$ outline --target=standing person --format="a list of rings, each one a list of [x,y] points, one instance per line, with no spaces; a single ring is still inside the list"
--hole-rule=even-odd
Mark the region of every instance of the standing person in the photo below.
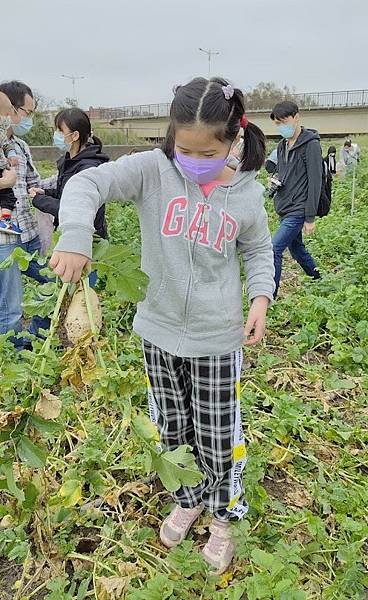
[[[336,147],[331,145],[328,149],[327,154],[324,160],[328,169],[328,172],[332,175],[336,175]]]
[[[326,190],[326,194],[331,202],[332,194],[333,176],[337,174],[336,165],[336,147],[331,145],[328,149],[326,157],[324,159],[325,178],[326,184],[325,188]]]
[[[17,200],[12,215],[14,222],[22,232],[20,236],[0,231],[0,262],[6,259],[20,243],[23,249],[31,254],[40,250],[41,245],[38,233],[38,226],[32,212],[27,193],[28,188],[34,186],[41,187],[41,179],[34,165],[28,144],[20,138],[29,132],[32,126],[32,116],[34,109],[33,93],[27,85],[18,81],[11,81],[0,84],[0,91],[8,97],[14,109],[11,126],[8,130],[8,137],[14,145],[17,157],[16,172],[16,184],[13,188],[14,193]],[[14,264],[11,268],[0,270],[0,335],[12,330],[16,332],[21,331],[22,304],[23,292],[21,275],[18,265]],[[40,274],[41,267],[34,259],[30,263],[26,274],[40,283],[44,283],[48,280]],[[14,343],[21,348],[23,341],[18,340]]]
[[[57,162],[58,173],[55,187],[51,189],[45,189],[34,187],[29,190],[30,195],[33,199],[33,205],[41,211],[53,215],[55,228],[57,227],[61,195],[68,180],[77,173],[92,167],[96,167],[109,161],[109,157],[102,152],[102,142],[92,134],[91,123],[87,113],[78,108],[68,108],[60,111],[55,118],[54,145],[60,150],[65,153]],[[95,230],[100,237],[107,238],[107,225],[105,217],[105,207],[101,206],[97,213],[95,221]]]
[[[102,152],[102,142],[92,134],[91,123],[87,113],[76,107],[62,110],[55,117],[54,145],[65,153],[57,162],[58,173],[55,187],[51,189],[32,188],[28,191],[33,199],[33,204],[37,209],[54,217],[54,226],[57,227],[59,223],[58,217],[61,197],[64,188],[68,180],[77,173],[92,167],[96,167],[109,161],[109,157]],[[105,239],[107,238],[107,225],[105,215],[105,207],[101,206],[97,213],[94,224],[97,235]],[[44,329],[49,327],[50,318],[44,318],[38,325]],[[90,274],[90,283],[93,287],[98,279],[95,271]],[[31,332],[37,335],[38,331],[32,328]]]
[[[278,291],[281,277],[283,252],[288,248],[292,256],[299,264],[307,275],[318,280],[321,276],[313,258],[306,248],[303,239],[303,233],[308,236],[315,231],[315,218],[317,214],[322,184],[322,159],[319,134],[315,130],[307,129],[301,126],[298,106],[293,101],[283,101],[275,105],[270,117],[276,125],[279,133],[283,138],[277,147],[278,157],[277,167],[278,179],[278,185],[273,185],[270,190],[270,195],[274,197],[275,209],[280,219],[280,225],[273,239],[274,262],[275,268],[275,298]]]
[[[351,138],[349,138],[348,141],[350,142],[351,146],[351,151],[352,157],[357,161],[355,162],[359,163],[361,150],[358,144],[352,142]]]
[[[356,166],[359,159],[359,154],[360,150],[358,151],[354,148],[350,139],[345,141],[342,148],[340,152],[340,160],[343,165],[345,172],[349,171]]]
[[[342,147],[340,151],[340,160],[346,168],[351,159],[351,141],[349,140],[345,140]]]
[[[178,87],[171,107],[169,128],[162,148],[126,157],[76,175],[66,185],[60,206],[60,226],[62,234],[49,264],[64,281],[78,281],[83,268],[91,258],[93,219],[98,209],[107,201],[133,199],[138,206],[142,236],[142,268],[150,278],[146,299],[139,303],[133,329],[142,337],[149,385],[150,413],[159,430],[162,443],[171,451],[183,443],[192,445],[205,480],[195,487],[182,486],[173,496],[177,506],[161,525],[160,538],[168,548],[180,544],[205,506],[212,514],[211,535],[203,550],[204,557],[219,574],[229,566],[234,554],[229,521],[240,519],[247,513],[241,475],[245,462],[246,452],[240,417],[239,387],[243,343],[249,347],[260,341],[264,334],[266,313],[274,292],[274,275],[272,247],[263,200],[263,187],[254,179],[265,158],[265,138],[259,128],[248,122],[244,112],[244,94],[222,79],[196,78],[186,85]],[[241,127],[244,132],[244,149],[236,172],[226,165],[231,147]],[[247,279],[247,290],[250,307],[245,328],[243,324],[242,289],[238,252],[242,255]]]
[[[15,167],[17,162],[14,145],[8,137],[7,132],[12,122],[11,117],[13,113],[12,105],[9,99],[4,93],[0,92],[0,178],[5,171],[10,167]],[[12,233],[19,236],[22,232],[12,220],[12,211],[14,210],[16,199],[12,188],[0,188],[0,230],[4,233]]]

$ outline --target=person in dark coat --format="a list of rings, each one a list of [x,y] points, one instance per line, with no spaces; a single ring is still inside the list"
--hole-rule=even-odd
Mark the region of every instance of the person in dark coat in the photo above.
[[[327,154],[324,160],[327,166],[328,170],[331,175],[336,175],[336,147],[334,146],[329,146]]]
[[[32,188],[28,191],[33,199],[33,205],[41,211],[53,215],[55,229],[58,225],[58,216],[62,192],[68,180],[74,175],[86,169],[98,166],[109,161],[108,156],[102,152],[102,142],[91,132],[91,123],[87,113],[78,108],[69,108],[60,111],[55,118],[54,145],[65,153],[57,162],[58,174],[55,188],[49,189]],[[102,238],[107,238],[107,226],[105,216],[105,206],[98,210],[94,224],[96,233]]]
[[[64,153],[57,162],[58,175],[55,179],[55,187],[48,189],[43,189],[35,187],[29,189],[28,193],[32,197],[33,205],[42,212],[50,214],[54,217],[54,227],[57,228],[61,196],[65,186],[71,177],[89,168],[96,167],[109,161],[109,157],[102,152],[102,142],[92,134],[90,120],[86,112],[78,108],[68,108],[60,111],[55,118],[54,146]],[[105,214],[105,205],[98,210],[94,223],[96,234],[105,240],[108,236]],[[47,317],[39,317],[30,330],[35,336],[42,337],[38,330],[42,329],[47,330],[51,320]],[[93,270],[89,276],[90,287],[94,287],[97,280],[97,273]]]
[[[329,198],[331,199],[332,195],[333,176],[336,175],[336,147],[331,145],[328,149],[327,155],[324,159],[325,166],[326,184],[326,191]]]
[[[270,116],[282,138],[277,147],[277,178],[278,184],[272,184],[269,193],[274,200],[275,210],[280,219],[280,225],[273,238],[273,242],[276,290],[274,295],[276,299],[280,283],[282,268],[282,262],[284,251],[288,248],[292,257],[297,261],[307,275],[314,279],[319,279],[321,275],[312,256],[306,247],[303,238],[303,233],[308,236],[314,232],[315,224],[321,192],[322,180],[322,157],[319,134],[315,130],[302,127],[300,123],[299,107],[293,101],[282,101],[275,106]]]

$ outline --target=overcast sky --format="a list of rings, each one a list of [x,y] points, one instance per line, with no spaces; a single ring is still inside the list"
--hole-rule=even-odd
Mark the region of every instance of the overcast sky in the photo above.
[[[171,101],[173,83],[183,83],[197,75],[207,75],[207,57],[198,50],[198,46],[217,50],[221,53],[213,59],[212,73],[225,76],[244,89],[261,81],[274,81],[280,85],[295,86],[298,92],[325,91],[368,88],[368,72],[368,0],[97,0],[12,0],[7,3],[2,15],[0,79],[21,79],[46,96],[61,101],[72,94],[71,81],[61,78],[61,74],[85,76],[77,84],[77,94],[80,106],[122,106],[126,104]]]

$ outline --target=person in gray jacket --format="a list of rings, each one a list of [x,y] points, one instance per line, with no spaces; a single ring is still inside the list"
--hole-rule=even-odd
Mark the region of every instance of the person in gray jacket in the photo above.
[[[64,282],[79,280],[82,270],[91,258],[94,215],[105,202],[134,200],[138,208],[142,235],[142,269],[151,278],[145,300],[139,303],[133,329],[142,337],[149,388],[150,415],[158,428],[162,444],[172,451],[182,444],[192,445],[204,480],[195,487],[183,486],[172,495],[177,505],[161,526],[160,538],[168,548],[180,544],[205,506],[212,514],[211,535],[203,550],[204,557],[218,574],[227,569],[235,552],[228,521],[240,519],[247,513],[241,474],[247,458],[240,414],[240,376],[243,344],[250,346],[260,341],[264,334],[266,312],[274,291],[273,255],[267,217],[263,204],[264,187],[256,181],[256,171],[261,168],[265,157],[265,138],[259,128],[246,120],[242,90],[233,88],[226,80],[197,78],[177,88],[171,108],[171,120],[163,148],[128,156],[77,175],[66,184],[62,197],[59,215],[62,234],[49,264]],[[226,166],[231,147],[241,128],[244,132],[244,145],[237,171]],[[250,307],[244,329],[239,253],[242,257],[247,278],[247,291]]]
[[[309,235],[313,233],[315,228],[315,222],[321,193],[322,179],[322,154],[318,132],[301,126],[298,106],[294,102],[288,101],[283,101],[275,105],[270,117],[275,123],[279,133],[283,138],[277,147],[277,181],[274,177],[269,193],[274,199],[275,210],[280,219],[280,225],[273,238],[276,296],[279,288],[282,269],[282,259],[284,251],[288,248],[292,257],[297,261],[307,275],[315,279],[320,279],[320,273],[313,258],[305,246],[303,239],[303,233]]]

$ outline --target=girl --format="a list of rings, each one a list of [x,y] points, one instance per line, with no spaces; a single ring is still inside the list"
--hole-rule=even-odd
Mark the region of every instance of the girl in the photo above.
[[[53,215],[55,219],[54,224],[57,228],[61,195],[68,180],[74,175],[86,169],[108,162],[108,156],[102,152],[102,143],[98,138],[92,135],[90,119],[86,113],[78,108],[68,108],[60,111],[55,118],[54,145],[65,154],[57,161],[58,174],[55,188],[45,190],[38,188],[32,188],[28,191],[33,199],[33,205],[41,211]],[[107,227],[105,217],[105,208],[101,207],[98,211],[95,220],[95,230],[100,237],[107,238]]]
[[[186,85],[177,88],[171,108],[171,119],[163,148],[137,154],[80,174],[68,183],[63,194],[60,213],[62,235],[50,262],[56,274],[66,282],[79,280],[83,268],[91,257],[94,214],[106,201],[134,199],[138,207],[142,236],[142,268],[150,277],[146,299],[138,305],[133,328],[142,337],[149,385],[149,411],[159,430],[162,443],[172,450],[183,444],[192,445],[205,480],[195,487],[182,487],[172,495],[177,505],[161,526],[160,535],[163,544],[170,548],[180,543],[205,507],[213,514],[209,540],[203,550],[204,557],[218,574],[224,572],[233,558],[234,550],[229,521],[240,519],[248,512],[241,481],[246,452],[240,419],[240,375],[243,343],[249,346],[259,342],[264,333],[266,312],[274,290],[273,252],[263,202],[263,187],[254,179],[265,158],[265,141],[262,132],[245,118],[243,93],[221,79],[196,78]],[[227,158],[241,127],[244,132],[243,152],[236,172],[227,166]],[[247,278],[247,293],[251,304],[245,329],[243,325],[242,290],[238,252],[242,255]]]

